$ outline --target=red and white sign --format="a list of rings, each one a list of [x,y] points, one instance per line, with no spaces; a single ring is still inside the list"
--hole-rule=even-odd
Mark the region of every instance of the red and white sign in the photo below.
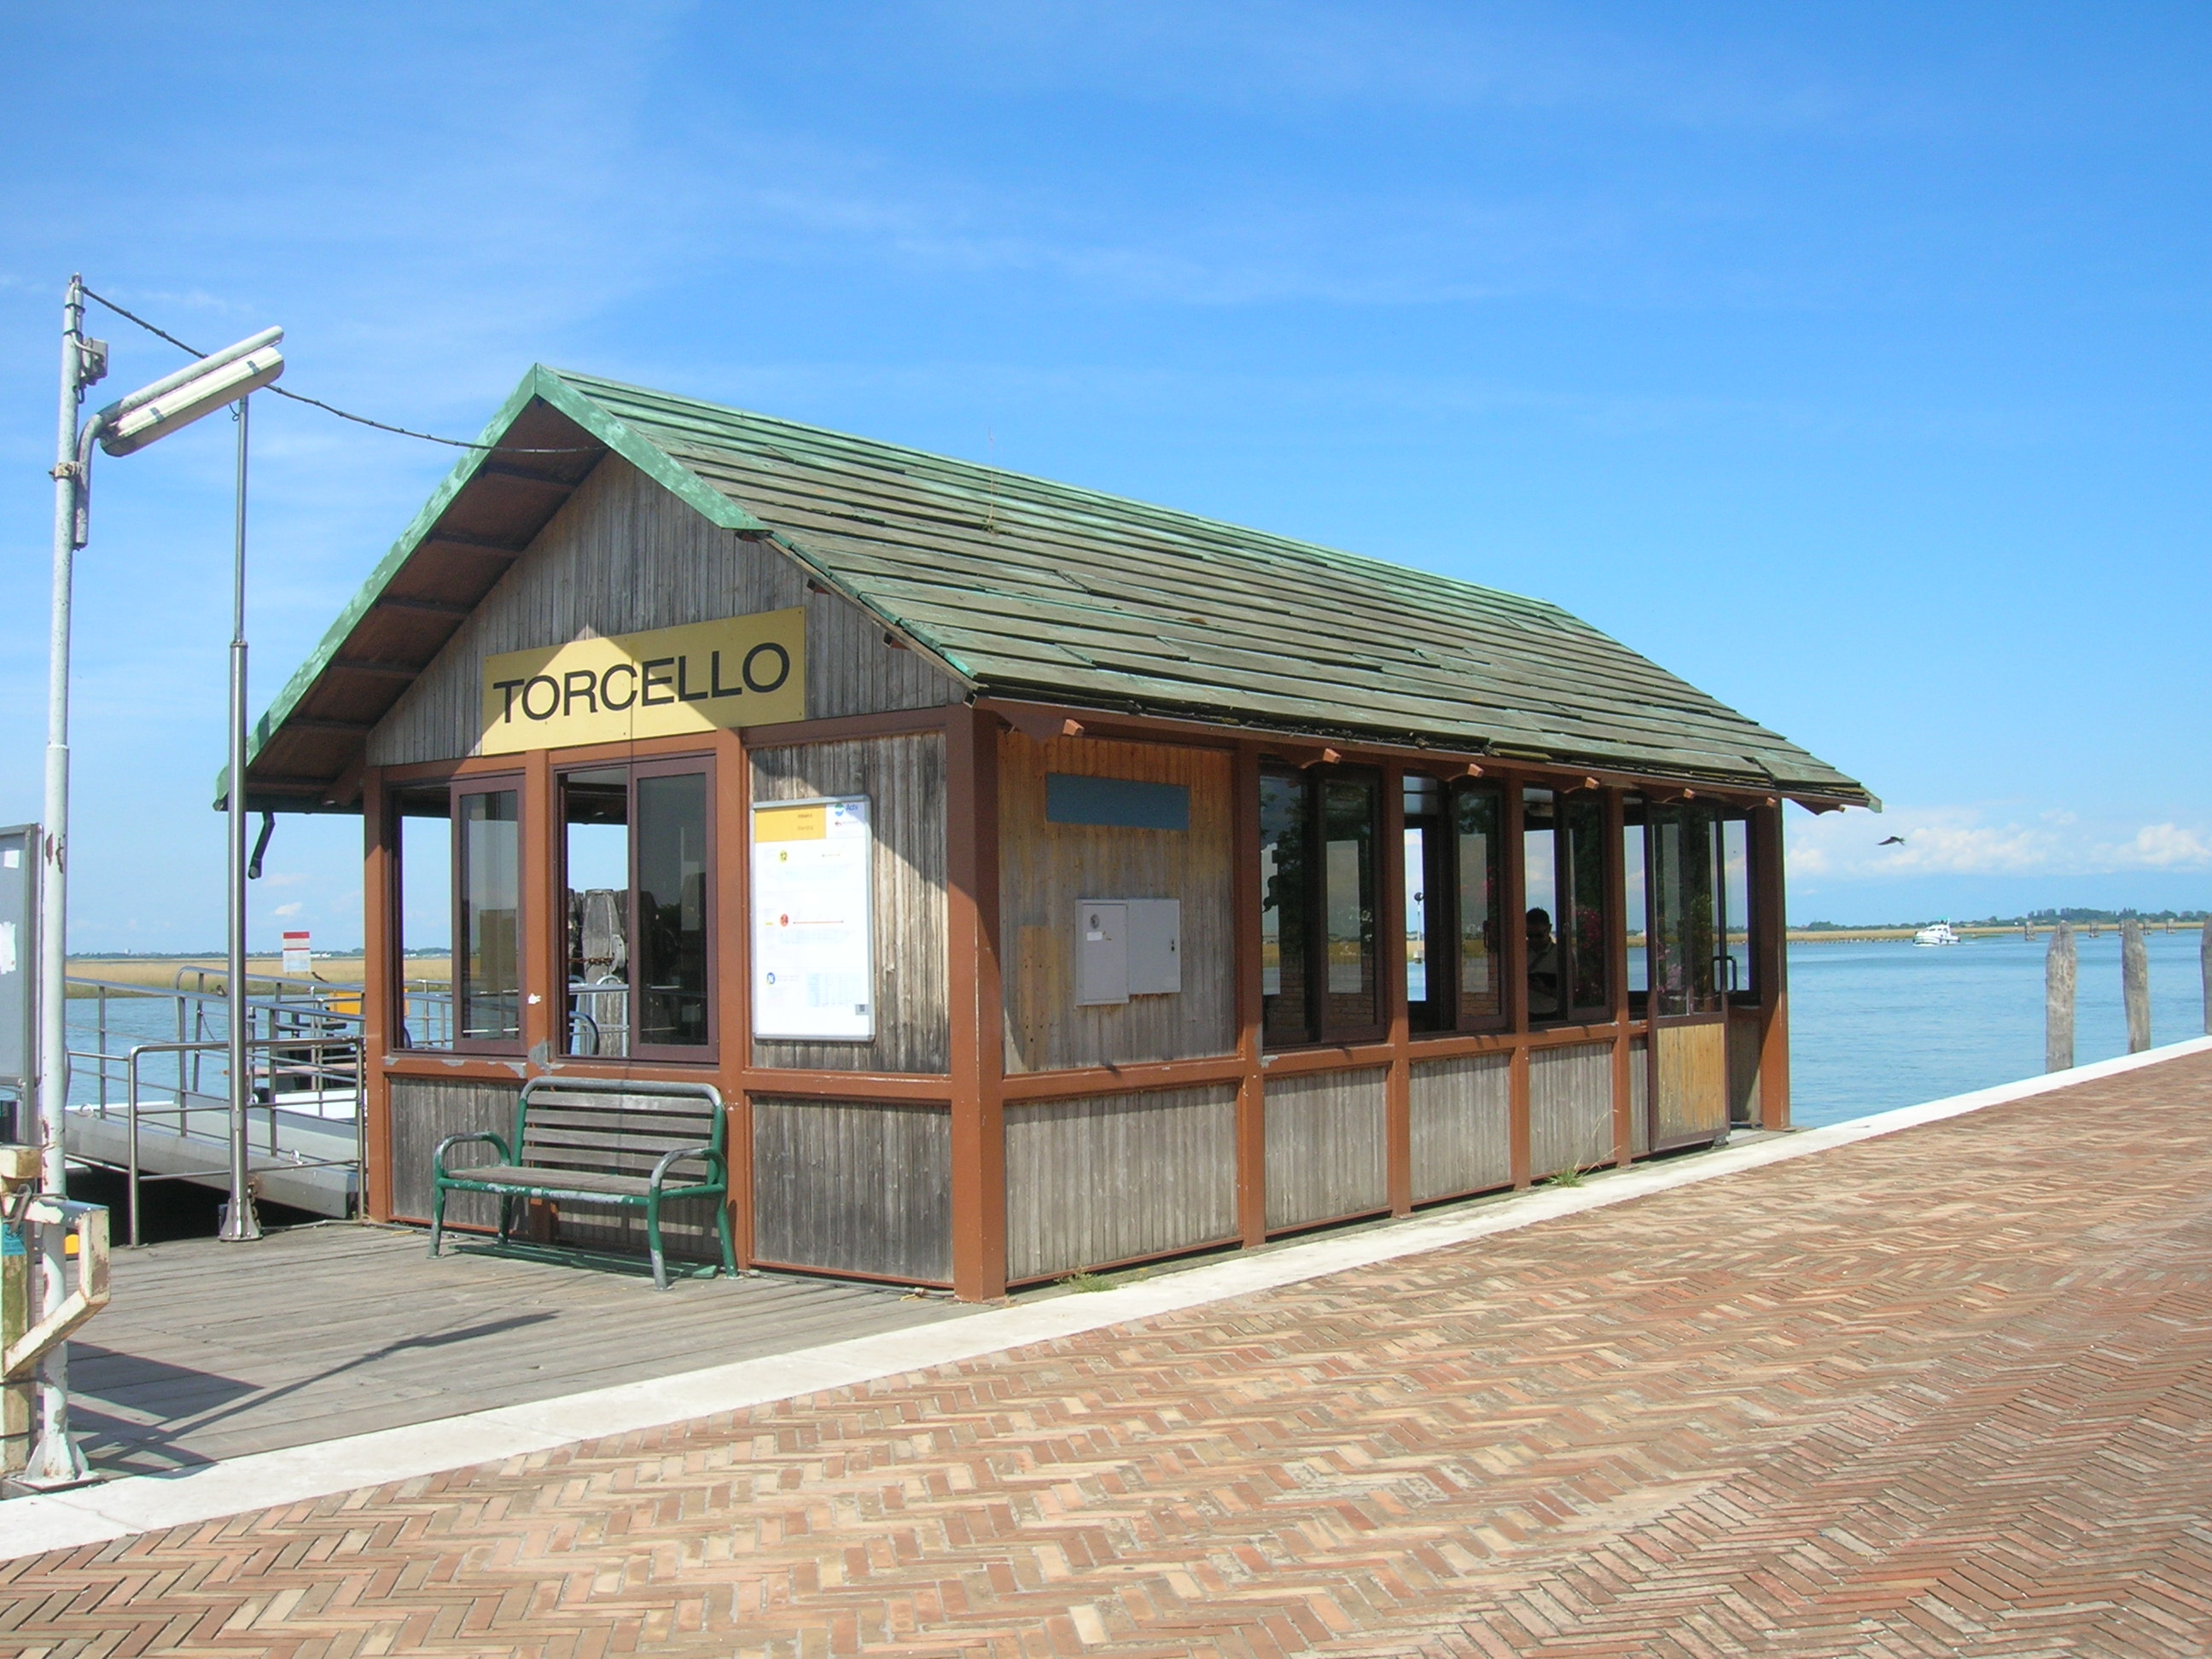
[[[287,931],[283,933],[283,974],[287,976],[307,977],[313,969],[310,931]]]

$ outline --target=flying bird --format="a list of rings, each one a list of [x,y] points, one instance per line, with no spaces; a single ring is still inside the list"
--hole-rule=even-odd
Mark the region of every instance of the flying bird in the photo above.
[[[1905,838],[1900,836],[1893,835],[1878,842],[1877,847],[1883,847],[1905,844]]]

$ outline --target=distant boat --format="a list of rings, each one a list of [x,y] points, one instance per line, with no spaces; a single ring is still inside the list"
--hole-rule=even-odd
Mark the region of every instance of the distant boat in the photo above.
[[[1965,940],[1951,927],[1948,921],[1942,921],[1919,930],[1914,934],[1913,944],[1917,946],[1935,946],[1961,945]]]

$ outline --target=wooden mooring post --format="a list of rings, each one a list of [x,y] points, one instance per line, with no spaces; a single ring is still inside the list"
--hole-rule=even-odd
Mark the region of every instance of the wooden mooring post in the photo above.
[[[2152,1044],[2147,947],[2142,921],[2131,919],[2123,921],[2121,931],[2123,990],[2130,1054],[2148,1051]]]
[[[2046,1072],[2069,1070],[2074,1065],[2076,952],[2072,925],[2062,919],[2053,926],[2046,957]]]

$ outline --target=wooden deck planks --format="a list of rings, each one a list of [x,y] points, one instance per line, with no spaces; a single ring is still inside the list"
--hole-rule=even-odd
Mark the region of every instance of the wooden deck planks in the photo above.
[[[74,1348],[75,1422],[92,1460],[106,1470],[148,1472],[400,1425],[781,1352],[970,1312],[945,1299],[908,1299],[896,1290],[792,1276],[684,1280],[657,1294],[645,1274],[497,1255],[465,1242],[433,1261],[420,1230],[337,1224],[274,1235],[250,1247],[196,1240],[122,1253],[115,1267],[116,1298]]]

